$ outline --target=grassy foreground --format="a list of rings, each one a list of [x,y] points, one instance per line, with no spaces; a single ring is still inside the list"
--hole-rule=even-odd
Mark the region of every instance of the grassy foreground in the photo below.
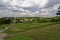
[[[60,40],[60,24],[52,23],[27,23],[23,24],[17,24],[13,25],[10,29],[6,30],[6,32],[8,35],[3,39],[8,40]]]

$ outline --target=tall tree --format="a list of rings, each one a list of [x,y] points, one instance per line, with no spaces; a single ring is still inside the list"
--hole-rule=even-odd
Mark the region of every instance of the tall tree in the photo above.
[[[60,6],[59,6],[58,10],[56,14],[56,15],[60,15]]]

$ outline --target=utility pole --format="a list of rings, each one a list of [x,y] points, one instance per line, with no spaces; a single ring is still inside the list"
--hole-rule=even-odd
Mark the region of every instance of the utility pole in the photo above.
[[[16,17],[14,17],[14,23],[13,23],[15,26],[16,22]]]

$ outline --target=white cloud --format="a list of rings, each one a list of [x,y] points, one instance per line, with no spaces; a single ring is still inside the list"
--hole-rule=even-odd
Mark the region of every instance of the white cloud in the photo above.
[[[46,4],[48,0],[3,0],[3,2],[11,6],[16,7],[16,6],[21,7],[30,7],[36,5],[38,5],[40,7],[44,7]]]
[[[58,9],[60,4],[55,4],[57,5],[53,6],[53,9],[56,10]]]
[[[60,3],[58,3],[58,1],[54,0],[53,4],[52,4],[52,0],[50,1],[50,0],[0,0],[0,7],[2,4],[1,3],[3,3],[6,6],[6,9],[3,8],[3,9],[1,8],[0,9],[2,9],[2,10],[0,10],[0,16],[41,16],[41,15],[43,16],[44,14],[45,16],[49,16],[50,15],[51,16],[52,15],[53,16],[56,13],[56,11],[60,4]],[[45,6],[48,6],[46,9]],[[31,12],[31,11],[34,11],[34,12]],[[34,10],[36,10],[35,12]],[[2,12],[3,14],[1,14]],[[55,4],[54,3],[55,2]],[[56,3],[57,2],[57,4]],[[47,5],[47,4],[49,4]],[[49,1],[50,1],[50,2]],[[49,2],[49,3],[48,2]],[[51,3],[50,2],[51,2]],[[27,10],[26,10],[27,9]]]
[[[48,12],[48,10],[46,9],[42,9],[41,12],[44,13]]]

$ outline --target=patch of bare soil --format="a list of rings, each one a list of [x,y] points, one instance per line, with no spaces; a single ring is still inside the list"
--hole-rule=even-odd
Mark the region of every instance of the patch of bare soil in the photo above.
[[[24,30],[16,27],[12,27],[11,30],[14,31],[19,31]]]
[[[6,33],[0,33],[0,40],[4,40],[4,36],[5,37],[8,35]]]

